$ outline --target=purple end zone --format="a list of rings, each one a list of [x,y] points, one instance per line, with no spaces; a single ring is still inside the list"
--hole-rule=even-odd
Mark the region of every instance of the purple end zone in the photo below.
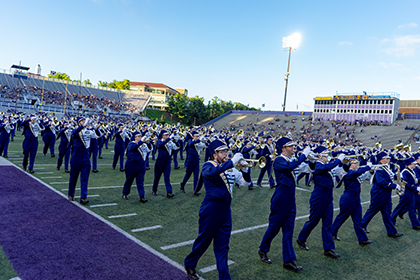
[[[1,179],[0,184],[1,195],[0,200],[0,243],[11,264],[22,279],[168,279],[187,279],[186,274],[182,271],[153,254],[125,236],[32,178],[22,171],[12,166],[0,166]]]

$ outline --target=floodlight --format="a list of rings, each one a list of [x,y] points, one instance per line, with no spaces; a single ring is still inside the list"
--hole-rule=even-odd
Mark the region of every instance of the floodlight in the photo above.
[[[292,48],[290,49],[297,49],[301,41],[301,34],[299,33],[294,33],[293,35],[285,37],[282,38],[283,45],[281,46],[286,49]]]

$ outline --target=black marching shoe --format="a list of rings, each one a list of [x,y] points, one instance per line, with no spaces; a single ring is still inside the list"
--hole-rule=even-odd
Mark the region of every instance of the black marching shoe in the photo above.
[[[299,248],[304,250],[309,251],[309,249],[306,245],[305,242],[301,241],[302,240],[297,239],[297,243],[299,247]]]
[[[146,203],[148,200],[144,198],[144,196],[140,197],[140,202],[142,203]]]
[[[28,172],[32,174],[35,173],[32,169],[29,169]]]
[[[99,156],[98,159],[103,159],[103,157],[101,156]]]
[[[89,203],[89,202],[90,201],[85,198],[81,198],[80,200],[80,204],[85,205]]]
[[[174,195],[172,192],[168,192],[167,194],[167,198],[171,198],[175,196]]]
[[[420,226],[416,226],[412,228],[415,230],[420,230]]]
[[[324,250],[324,255],[330,258],[336,259],[342,256],[340,255],[329,249],[330,250]]]
[[[124,172],[126,170],[124,169],[120,169],[120,172]]]
[[[147,167],[146,170],[150,170],[150,167]]]
[[[8,156],[6,155],[2,156],[5,158],[8,158]]]
[[[257,187],[262,187],[262,185],[261,184],[257,184]]]
[[[152,192],[152,195],[157,196],[159,195],[155,192]]]
[[[55,156],[55,154],[52,154],[51,157],[54,158]]]
[[[369,245],[373,242],[370,240],[362,240],[364,241],[360,241],[359,244],[360,246],[364,246]]]
[[[273,189],[277,187],[277,185],[272,185],[271,184],[270,189]]]
[[[193,194],[196,196],[200,196],[202,194],[199,192],[194,192]]]
[[[397,238],[403,236],[403,233],[395,233],[393,234],[388,234],[388,237],[393,238]]]
[[[340,241],[341,239],[336,235],[331,236],[333,237],[333,240]]]
[[[173,169],[177,170],[181,168],[180,167],[178,166]]]
[[[247,188],[249,189],[247,190],[254,190],[256,188],[252,186]]]
[[[260,250],[259,249],[258,253],[261,260],[262,261],[265,263],[270,264],[273,262],[268,258],[267,253]]]
[[[23,170],[26,171],[27,169],[27,167],[25,166],[23,166]]]
[[[180,187],[181,185],[180,190],[182,193],[186,193],[183,185],[182,184],[181,182]]]
[[[122,195],[122,199],[126,200],[130,200],[129,199],[127,195]]]
[[[65,173],[69,173],[71,172],[67,169],[65,169]]]
[[[367,228],[362,228],[364,232],[368,234],[369,233],[370,233],[369,229],[368,231]]]
[[[188,277],[189,279],[198,280],[199,278],[198,274],[197,274],[195,269],[186,267],[185,265],[184,267],[185,269]]]
[[[57,167],[57,171],[60,171],[60,167]]]
[[[304,268],[301,266],[297,266],[293,261],[291,262],[285,262],[283,263],[283,267],[288,270],[295,272],[298,272],[302,270]]]
[[[92,171],[93,173],[97,173],[100,172],[96,169],[93,169]]]
[[[74,196],[72,196],[68,195],[68,200],[71,201],[75,201]]]

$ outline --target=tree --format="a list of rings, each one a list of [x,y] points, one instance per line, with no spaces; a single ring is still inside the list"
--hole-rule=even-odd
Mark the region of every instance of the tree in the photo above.
[[[225,113],[220,104],[220,100],[221,101],[216,95],[208,104],[209,111],[209,115],[210,119],[213,119]]]
[[[103,81],[98,80],[100,81],[98,81],[98,86],[103,87],[108,87],[108,83]]]
[[[92,85],[92,82],[91,84],[90,79],[86,79],[86,81],[85,79],[83,83],[87,85]]]
[[[71,81],[71,80],[68,74],[59,72],[58,72],[54,75],[49,74],[48,77],[51,78],[65,80]]]
[[[184,123],[188,113],[188,108],[189,102],[188,97],[182,94],[178,93],[174,96],[171,96],[168,102],[168,106],[167,111],[178,118],[180,121]]]
[[[188,119],[188,124],[194,124],[195,120],[196,124],[201,124],[206,123],[209,119],[210,114],[208,109],[204,103],[204,98],[202,97],[197,96],[189,98],[190,102],[188,108],[188,115],[187,113]]]
[[[129,90],[130,88],[130,81],[128,79],[124,79],[124,81],[119,81],[113,80],[110,84],[109,82],[108,87],[118,89],[124,89]]]

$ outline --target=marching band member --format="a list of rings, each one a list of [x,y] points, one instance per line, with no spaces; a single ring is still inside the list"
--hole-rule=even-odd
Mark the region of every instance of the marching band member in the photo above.
[[[244,159],[251,159],[251,157],[250,152],[256,147],[252,145],[250,141],[245,141],[243,146],[241,150],[242,156],[243,154]],[[244,178],[247,182],[251,182],[250,183],[248,187],[248,190],[254,190],[253,184],[251,176],[251,168],[247,167],[244,167],[246,168],[239,170],[241,171]]]
[[[138,132],[134,132],[132,137],[133,141],[129,143],[127,150],[127,159],[125,165],[125,170],[126,180],[124,184],[122,198],[128,200],[128,196],[130,193],[132,184],[135,178],[137,188],[140,198],[140,202],[144,203],[148,201],[145,197],[144,184],[144,178],[146,170],[145,159],[151,148],[150,144],[148,143],[149,139]]]
[[[174,168],[175,170],[180,169],[179,165],[178,164],[178,159],[177,161],[178,154],[180,150],[181,149],[178,149],[173,151],[173,155],[172,157],[174,164]],[[173,141],[176,145],[180,147],[179,143],[180,137],[176,131],[176,129],[173,129],[171,135],[173,139]]]
[[[261,184],[265,173],[267,172],[267,176],[268,174],[270,188],[271,188],[275,187],[274,178],[273,180],[272,173],[272,161],[274,158],[274,153],[273,140],[271,136],[267,136],[266,139],[267,142],[265,146],[261,151],[259,157],[260,157],[264,156],[266,159],[266,163],[265,167],[261,169],[257,182],[257,186],[261,187]]]
[[[283,237],[283,241],[282,245],[283,251],[283,268],[296,272],[302,270],[302,267],[295,264],[296,256],[293,247],[293,234],[296,215],[296,201],[295,197],[296,179],[295,175],[293,171],[300,163],[304,161],[310,152],[310,148],[306,147],[298,159],[294,159],[294,151],[296,143],[287,137],[282,137],[277,141],[276,146],[280,155],[274,159],[273,167],[275,174],[277,186],[273,194],[271,201],[271,210],[268,227],[261,242],[258,253],[262,261],[269,264],[272,263],[266,254],[270,251],[271,243],[282,227]]]
[[[74,197],[77,180],[80,174],[81,193],[80,200],[80,204],[84,205],[90,202],[87,199],[88,187],[88,183],[91,166],[89,155],[89,150],[91,139],[100,137],[98,136],[95,131],[92,131],[86,128],[92,119],[80,117],[75,121],[79,126],[72,131],[72,138],[73,150],[70,162],[70,173],[69,184],[68,197],[69,201],[74,201]]]
[[[30,115],[22,124],[24,130],[23,134],[24,136],[24,140],[22,145],[24,157],[23,158],[23,168],[26,172],[28,166],[28,173],[34,173],[33,168],[35,160],[38,147],[38,138],[39,132],[44,129],[42,125],[40,125],[37,118],[35,115]],[[28,164],[28,157],[29,159],[29,167]]]
[[[154,171],[154,179],[152,193],[153,195],[157,196],[158,183],[163,172],[164,176],[165,185],[167,193],[167,197],[170,198],[174,197],[174,194],[172,192],[172,187],[170,181],[171,163],[171,159],[172,151],[178,148],[169,136],[169,131],[162,129],[160,133],[159,138],[156,145],[158,152],[158,156],[156,160]]]
[[[98,143],[98,139],[100,139],[102,135],[99,129],[97,124],[90,124],[89,126],[89,130],[96,133],[97,136],[98,134],[98,138],[91,138],[91,140],[89,150],[89,157],[91,158],[92,168],[92,172],[95,173],[99,172],[97,169],[97,163],[99,147]]]
[[[54,126],[52,124],[51,120],[47,120],[43,125],[44,125],[44,129],[42,133],[42,139],[44,143],[43,151],[43,155],[46,156],[49,148],[50,150],[51,157],[55,157],[54,144],[55,146],[56,139],[56,135],[55,137],[56,130]]]
[[[376,170],[371,180],[373,182],[371,190],[371,203],[368,209],[364,215],[362,221],[362,226],[365,232],[368,233],[367,226],[373,217],[380,211],[382,215],[382,219],[386,228],[388,236],[392,238],[402,237],[403,233],[398,233],[391,219],[392,204],[391,195],[393,189],[401,190],[401,187],[398,185],[393,183],[393,174],[388,166],[390,160],[390,156],[384,151],[377,154],[377,159],[380,164],[384,165],[380,170]]]
[[[125,144],[125,140],[128,136],[125,130],[124,129],[124,125],[122,124],[118,124],[118,130],[114,135],[115,140],[114,151],[114,156],[113,160],[112,167],[115,171],[115,169],[119,159],[120,163],[120,171],[123,172],[124,170],[124,160]]]
[[[410,157],[405,160],[405,164],[406,168],[401,172],[402,179],[405,183],[406,181],[404,194],[400,197],[400,201],[393,211],[391,215],[391,220],[395,226],[396,222],[396,217],[401,215],[408,210],[408,214],[413,228],[415,230],[420,230],[420,221],[416,218],[415,201],[415,196],[417,196],[420,190],[417,177],[414,171],[415,167],[415,161],[413,157]]]
[[[360,176],[372,168],[369,166],[365,166],[358,168],[359,160],[351,160],[349,165],[344,164],[344,171],[348,173],[342,177],[341,181],[337,184],[337,188],[339,188],[343,182],[345,189],[340,199],[339,206],[340,204],[340,212],[337,217],[336,217],[332,226],[332,231],[333,239],[340,241],[340,239],[337,235],[338,231],[344,222],[351,216],[353,221],[355,232],[360,246],[368,245],[372,243],[368,238],[362,227],[362,209],[360,197],[361,187],[362,183]]]
[[[200,141],[198,132],[194,131],[191,133],[193,138],[189,140],[186,146],[187,153],[186,154],[186,172],[182,182],[180,184],[180,189],[182,193],[185,193],[185,186],[192,173],[194,177],[194,187],[193,185],[194,194],[197,194],[196,190],[199,178],[200,162],[200,149],[204,148],[205,144]]]
[[[61,138],[61,140],[58,149],[59,153],[57,161],[57,170],[60,170],[61,164],[62,166],[63,159],[64,157],[64,162],[65,172],[69,174],[69,162],[71,150],[71,142],[72,128],[71,130],[67,121],[63,122],[63,127],[59,132],[57,138],[57,140]]]
[[[325,256],[335,259],[341,256],[334,252],[335,246],[332,235],[331,228],[333,217],[333,198],[334,178],[331,172],[331,170],[339,164],[343,160],[345,156],[344,154],[340,154],[337,159],[329,163],[330,159],[327,148],[323,146],[319,146],[313,152],[320,154],[319,159],[315,164],[315,170],[313,174],[314,184],[314,189],[311,195],[310,202],[310,213],[309,220],[304,225],[298,237],[297,242],[300,248],[304,250],[310,250],[306,245],[307,239],[312,231],[318,224],[322,218],[322,236],[324,252]]]
[[[10,121],[10,117],[9,119],[5,117],[1,123],[0,124],[0,157],[1,155],[5,158],[8,158],[8,148],[12,131],[15,127]]]
[[[212,155],[212,160],[204,163],[202,167],[201,174],[206,191],[206,194],[200,208],[199,215],[199,233],[197,238],[195,239],[191,253],[184,259],[184,264],[187,274],[190,279],[199,279],[195,269],[199,260],[213,241],[213,247],[220,279],[231,279],[229,274],[228,261],[229,241],[232,228],[231,206],[232,195],[232,191],[235,181],[247,185],[246,180],[238,180],[239,178],[243,179],[240,172],[234,172],[233,166],[243,158],[240,153],[234,155],[232,159],[228,159],[228,148],[226,143],[220,140],[216,140],[210,143],[210,151]],[[227,172],[230,168],[232,172]]]

